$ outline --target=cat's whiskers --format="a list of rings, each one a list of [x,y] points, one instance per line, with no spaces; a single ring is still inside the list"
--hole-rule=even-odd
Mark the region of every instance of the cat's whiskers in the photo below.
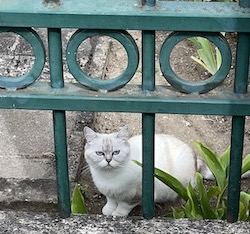
[[[92,168],[96,169],[103,168],[97,164],[95,164],[91,166]]]

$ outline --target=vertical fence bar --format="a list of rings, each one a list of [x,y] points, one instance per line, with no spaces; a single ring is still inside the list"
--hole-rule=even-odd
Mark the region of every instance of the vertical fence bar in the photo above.
[[[50,67],[51,87],[54,88],[63,88],[64,86],[63,72],[62,55],[62,50],[61,33],[61,29],[57,29],[49,28],[48,31],[49,60]]]
[[[234,87],[234,92],[238,94],[244,94],[247,92],[249,73],[249,66],[250,46],[250,33],[238,33],[237,51],[236,58],[235,80]]]
[[[155,31],[142,31],[142,58],[143,56],[142,63],[142,72],[143,70],[142,76],[143,74],[142,83],[142,89],[146,91],[153,91],[155,88]]]
[[[143,162],[142,160],[143,168],[143,177],[142,182],[143,180],[142,189],[142,201],[143,217],[147,219],[149,219],[153,218],[155,213],[154,200],[154,175],[153,177],[154,171],[154,144],[155,122],[155,114],[145,114],[145,112],[142,116],[142,124],[143,132],[142,130],[143,140]]]
[[[246,8],[250,8],[250,1],[248,0],[239,0],[239,3],[240,7]]]
[[[141,0],[143,1],[145,5],[150,6],[155,6],[156,4],[156,0]]]
[[[240,191],[241,183],[241,174],[242,154],[243,150],[244,132],[245,117],[237,116],[233,116],[232,120],[231,141],[230,161],[229,178],[228,199],[228,203],[227,208],[228,206],[227,220],[232,223],[232,222],[236,222],[238,220],[239,206]]]
[[[228,207],[227,220],[230,222],[235,222],[238,220],[239,206],[240,193],[241,183],[241,169],[243,149],[244,136],[245,120],[245,116],[233,116],[232,119],[231,144],[230,160],[229,177],[228,200]],[[249,59],[250,47],[250,34],[243,33],[239,33],[238,36],[237,52],[235,77],[234,92],[238,94],[243,94],[247,92],[248,80]]]
[[[143,172],[142,197],[142,204],[143,214],[144,218],[149,219],[154,217],[155,210],[154,205],[154,151],[154,145],[155,123],[155,113],[143,113],[142,116],[143,150]],[[153,91],[155,87],[155,31],[142,31],[142,72],[142,89],[147,92],[148,91]]]
[[[70,216],[70,195],[69,182],[68,173],[67,150],[67,145],[66,126],[66,122],[65,111],[53,111],[54,131],[54,141],[55,147],[56,163],[57,181],[58,199],[59,213],[61,217],[65,218]]]
[[[54,140],[55,151],[56,163],[56,168],[58,199],[59,212],[60,216],[64,218],[69,217],[70,213],[70,197],[69,180],[68,171],[67,148],[66,120],[65,111],[53,111]],[[63,88],[64,86],[63,73],[62,52],[61,29],[54,29],[50,28],[52,29],[48,29],[49,56],[50,69],[51,83],[51,88]]]

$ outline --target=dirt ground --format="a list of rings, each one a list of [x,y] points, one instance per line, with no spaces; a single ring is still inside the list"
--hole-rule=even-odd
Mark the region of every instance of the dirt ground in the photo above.
[[[156,116],[156,133],[164,133],[173,135],[192,145],[192,141],[199,140],[211,148],[220,155],[230,145],[230,134],[231,118],[226,116],[174,115],[168,115],[162,114]],[[120,74],[127,62],[127,58],[126,53],[119,43],[106,37],[96,38],[97,45],[93,54],[93,62],[88,65],[93,67],[89,69],[92,76],[99,77],[103,79],[109,79],[115,77]],[[210,76],[206,70],[190,59],[190,55],[193,54],[197,56],[196,52],[189,41],[183,41],[176,46],[171,55],[171,64],[175,72],[180,76],[186,79],[192,80],[205,79]],[[136,135],[141,133],[141,114],[121,113],[96,113],[93,127],[96,131],[106,133],[112,132],[117,130],[121,127],[125,125],[129,126],[131,136]],[[81,176],[80,183],[87,184],[89,188],[86,193],[86,200],[90,213],[101,213],[101,209],[105,203],[105,199],[96,189],[93,185],[90,174],[85,170]],[[169,33],[164,32],[157,32],[156,36],[157,40],[156,57],[156,84],[166,84],[167,81],[164,79],[159,67],[158,58],[160,47]],[[227,37],[231,47],[233,56],[232,69],[223,84],[225,86],[232,86],[233,84],[236,39],[234,34],[228,34]],[[179,200],[172,204],[156,205],[156,215],[164,215],[169,210],[171,206],[178,206],[180,202]],[[249,139],[250,129],[249,118],[246,122],[245,145],[245,152],[249,152]],[[136,84],[141,84],[141,65],[130,82]],[[131,32],[140,49],[141,41],[141,37],[140,32]],[[141,215],[140,207],[136,207],[130,215]],[[245,187],[248,188],[250,187],[249,181],[244,181]],[[102,49],[98,48],[102,45]]]

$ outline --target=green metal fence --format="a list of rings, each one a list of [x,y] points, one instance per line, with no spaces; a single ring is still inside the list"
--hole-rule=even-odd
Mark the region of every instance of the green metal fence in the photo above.
[[[249,71],[250,33],[250,0],[241,0],[237,3],[229,2],[191,2],[143,0],[139,2],[135,0],[97,0],[93,1],[77,0],[39,0],[35,1],[25,0],[0,0],[0,32],[13,32],[19,34],[27,40],[33,49],[35,60],[33,67],[26,75],[14,78],[0,76],[0,108],[7,109],[22,109],[53,110],[54,122],[55,151],[57,163],[58,194],[60,215],[64,217],[70,216],[70,197],[68,176],[66,131],[65,126],[65,111],[77,111],[130,112],[142,113],[143,142],[152,142],[144,145],[143,192],[143,214],[146,219],[154,216],[153,192],[153,152],[154,124],[156,113],[208,115],[228,115],[232,117],[230,180],[228,196],[228,221],[233,222],[237,220],[239,205],[240,177],[244,132],[245,116],[250,115],[250,97],[247,91]],[[222,65],[217,73],[205,81],[194,82],[187,82],[173,72],[169,60],[170,53],[175,45],[182,40],[191,36],[202,36],[208,38],[220,49],[222,56]],[[123,45],[128,55],[128,66],[122,74],[112,80],[102,81],[93,78],[81,71],[76,61],[76,52],[81,42],[95,35],[105,35],[115,38]],[[226,88],[215,88],[223,82],[229,72],[231,61],[231,51],[225,39],[218,32],[237,32],[237,49],[234,87]],[[159,60],[163,75],[172,87],[164,86],[155,86],[155,30],[173,31],[163,44],[160,53]],[[64,83],[64,77],[62,65],[62,52],[61,28],[80,28],[69,40],[66,53],[68,66],[73,76],[79,82],[76,84]],[[142,30],[142,82],[141,86],[126,85],[132,78],[137,68],[139,60],[139,54],[137,46],[134,40],[125,30]],[[51,83],[37,81],[43,69],[45,60],[45,49],[39,36],[31,27],[48,28],[48,51]],[[104,89],[111,92],[98,92]],[[133,88],[133,93],[127,92]]]

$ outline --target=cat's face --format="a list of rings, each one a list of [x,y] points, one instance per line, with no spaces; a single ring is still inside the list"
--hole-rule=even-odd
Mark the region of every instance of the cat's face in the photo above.
[[[85,158],[90,167],[98,169],[112,169],[122,167],[129,161],[130,157],[130,149],[128,141],[127,143],[128,135],[128,130],[126,126],[118,132],[109,134],[100,134],[95,132],[91,129],[87,127],[84,128],[84,134],[87,142],[85,146]]]

